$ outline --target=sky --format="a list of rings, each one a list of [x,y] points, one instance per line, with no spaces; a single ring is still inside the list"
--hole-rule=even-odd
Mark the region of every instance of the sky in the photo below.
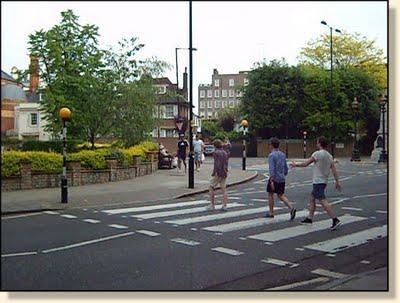
[[[370,39],[376,40],[377,45],[387,54],[387,3],[383,1],[366,1],[276,2],[246,1],[240,2],[194,1],[192,6],[193,18],[193,47],[199,49],[193,52],[193,102],[197,109],[197,89],[199,84],[211,84],[211,77],[214,67],[222,74],[237,73],[243,70],[249,70],[259,61],[285,58],[289,64],[296,64],[301,49],[310,40],[329,32],[329,28],[320,24],[321,20],[325,20],[331,26],[350,33],[358,32]],[[175,47],[185,48],[189,47],[189,1],[169,2],[127,2],[45,1],[32,1],[22,2],[1,1],[1,69],[9,74],[13,65],[20,69],[27,69],[29,64],[28,47],[28,35],[40,29],[47,30],[61,21],[60,12],[71,8],[78,17],[81,24],[94,24],[98,26],[100,35],[99,43],[101,47],[114,46],[123,38],[137,37],[145,46],[137,55],[142,58],[156,57],[169,63],[172,67],[163,74],[176,84],[175,63]],[[180,81],[182,85],[182,74],[185,66],[189,66],[189,51],[180,49],[178,53]]]

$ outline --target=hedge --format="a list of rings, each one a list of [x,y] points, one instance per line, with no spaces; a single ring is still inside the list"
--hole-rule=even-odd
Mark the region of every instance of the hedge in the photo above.
[[[93,150],[85,150],[75,153],[67,153],[67,160],[80,161],[82,166],[89,169],[103,169],[107,168],[107,164],[106,159],[109,157],[117,158],[119,166],[128,167],[133,164],[133,156],[140,156],[142,161],[146,161],[146,152],[158,150],[158,145],[153,142],[147,141],[127,149],[120,149],[116,148]],[[62,155],[52,152],[28,151],[4,151],[1,156],[2,165],[1,168],[1,174],[2,178],[20,174],[20,162],[23,160],[29,160],[32,164],[32,170],[35,171],[47,173],[61,173],[62,169]]]
[[[56,152],[62,154],[63,150],[63,141],[61,140],[45,141],[31,140],[27,140],[20,143],[21,147],[20,149],[23,151],[35,151]],[[67,152],[70,153],[79,151],[79,144],[82,144],[83,140],[68,140],[67,143]]]

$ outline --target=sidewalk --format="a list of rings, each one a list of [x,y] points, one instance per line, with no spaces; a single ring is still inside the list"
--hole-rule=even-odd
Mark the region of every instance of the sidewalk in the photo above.
[[[332,281],[321,286],[315,288],[314,290],[336,290],[343,291],[341,290],[362,291],[376,291],[380,290],[383,291],[387,291],[389,288],[387,277],[388,274],[387,267],[384,267],[379,269],[355,275],[350,276],[345,278]]]
[[[52,210],[61,209],[95,207],[109,207],[113,205],[118,205],[174,199],[208,191],[210,177],[213,167],[211,163],[205,163],[201,168],[200,172],[195,171],[194,178],[194,189],[188,189],[188,174],[178,174],[177,169],[167,170],[159,170],[152,174],[125,181],[88,185],[68,188],[68,204],[61,204],[61,192],[60,188],[52,188],[29,190],[2,192],[1,203],[1,214],[31,211]],[[258,172],[250,171],[243,171],[237,168],[231,168],[227,180],[227,187],[248,181],[256,177]]]

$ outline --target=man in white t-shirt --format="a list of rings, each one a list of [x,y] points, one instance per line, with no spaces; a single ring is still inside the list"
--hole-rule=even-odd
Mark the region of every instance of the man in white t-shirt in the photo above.
[[[329,141],[323,137],[319,137],[317,141],[317,146],[319,150],[313,153],[311,157],[306,161],[302,163],[298,163],[292,162],[291,167],[306,167],[312,163],[314,163],[313,172],[313,190],[311,194],[309,213],[309,217],[306,218],[300,223],[311,224],[312,222],[316,206],[315,200],[319,200],[324,209],[332,219],[332,224],[331,229],[334,230],[341,224],[339,219],[337,218],[325,196],[325,191],[328,181],[328,179],[331,169],[334,176],[336,184],[335,185],[337,190],[341,190],[341,186],[332,155],[326,150]]]
[[[201,164],[201,160],[204,149],[204,142],[200,139],[198,134],[196,134],[196,136],[194,140],[193,139],[194,156],[196,168],[196,171],[200,171],[199,170]]]

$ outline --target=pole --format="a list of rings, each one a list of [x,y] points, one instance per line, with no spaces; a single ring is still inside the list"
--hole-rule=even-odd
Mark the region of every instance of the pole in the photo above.
[[[178,110],[178,117],[180,117],[180,113],[179,98],[178,96],[179,92],[179,80],[178,63],[178,48],[175,48],[176,65],[176,81],[177,87],[176,94],[176,98]]]
[[[306,156],[306,132],[303,132],[303,157],[305,160]]]
[[[382,134],[383,135],[382,142],[383,143],[382,150],[380,156],[380,158],[378,162],[387,162],[386,146],[385,148],[386,143],[385,136],[386,136],[385,131],[385,103],[383,103],[381,104],[382,118],[382,129],[383,127]]]
[[[335,144],[334,139],[334,135],[333,116],[333,50],[332,31],[332,27],[330,27],[330,61],[331,65],[330,72],[330,95],[331,115],[331,153],[333,158],[335,158],[334,153],[334,146]]]
[[[285,142],[286,146],[286,158],[287,158],[289,157],[288,152],[288,119],[286,122],[286,138]]]
[[[190,0],[189,3],[189,61],[190,75],[189,79],[190,95],[190,100],[189,131],[189,145],[190,149],[189,156],[189,173],[188,188],[194,188],[194,165],[193,142],[193,132],[192,128],[193,114],[193,65],[192,50],[193,52],[192,45],[192,1]]]
[[[242,170],[246,170],[246,140],[244,136],[243,142],[241,143],[243,143],[242,158]],[[245,136],[246,134],[246,129],[247,128],[243,127],[243,135]]]
[[[66,164],[66,152],[67,154],[66,145],[66,135],[67,133],[66,122],[67,121],[63,120],[63,167],[61,183],[61,203],[68,203],[68,190],[67,183]]]

